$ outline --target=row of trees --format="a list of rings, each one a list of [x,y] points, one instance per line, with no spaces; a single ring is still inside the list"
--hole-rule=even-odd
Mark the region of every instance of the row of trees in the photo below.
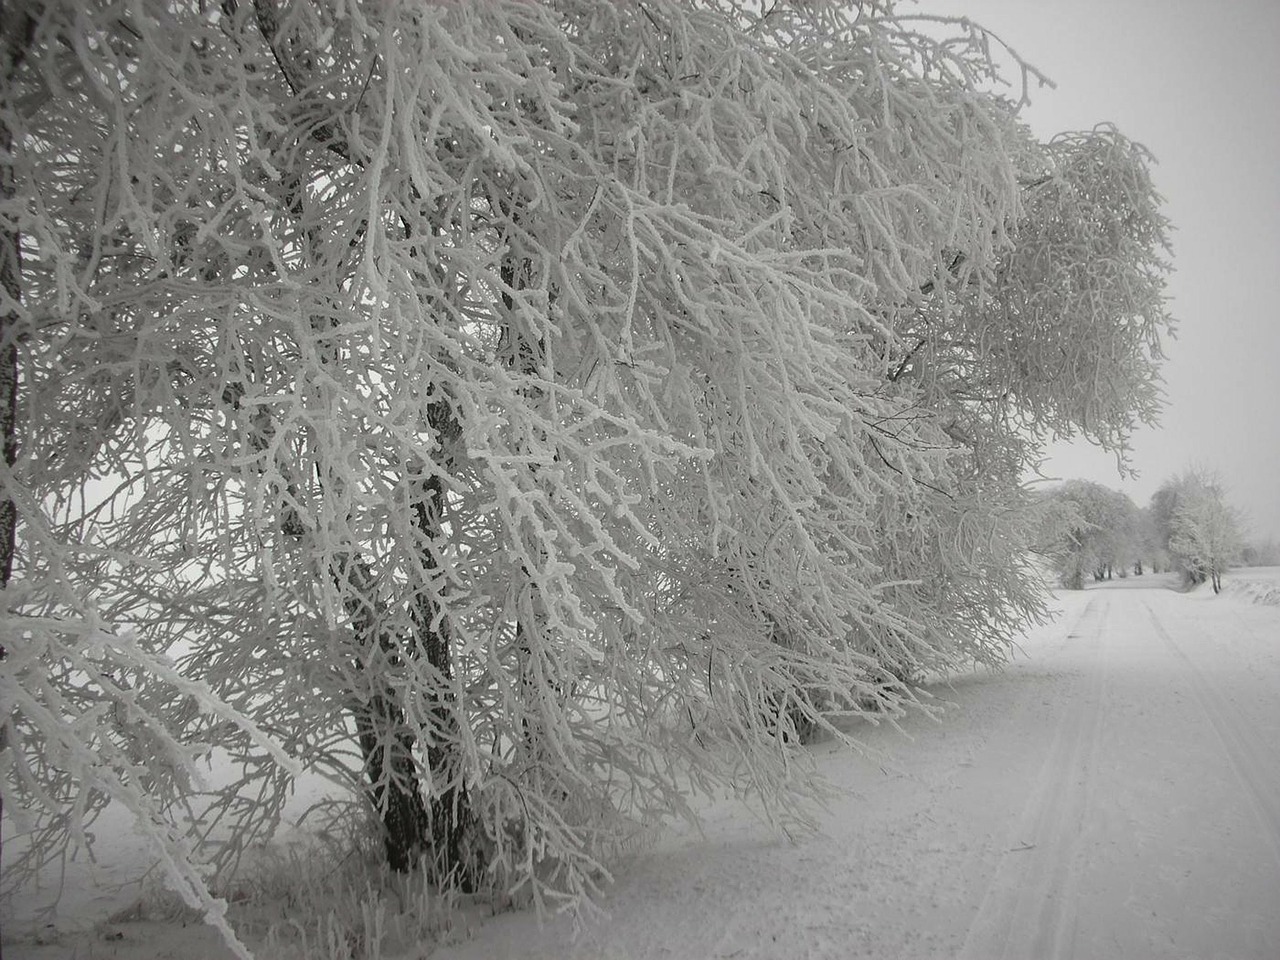
[[[1,788],[6,816],[28,832],[22,869],[58,854],[108,801],[131,808],[179,890],[236,941],[206,880],[276,829],[294,777],[304,769],[354,787],[394,869],[425,864],[440,885],[530,890],[539,903],[580,904],[610,850],[656,819],[687,809],[687,790],[727,786],[785,819],[817,785],[790,743],[844,715],[900,713],[922,671],[1003,659],[1010,636],[1043,608],[1023,556],[1031,525],[1019,479],[1045,437],[1082,432],[1112,449],[1156,412],[1167,232],[1143,150],[1109,127],[1038,143],[991,87],[993,37],[967,21],[929,20],[886,2],[752,5],[720,0],[633,0],[354,5],[313,0],[231,0],[137,5],[51,0],[0,5],[0,264],[6,459],[0,468],[4,554]],[[240,781],[199,790],[196,766],[215,754],[234,765]]]
[[[1088,579],[1104,580],[1118,571],[1122,578],[1131,570],[1140,576],[1148,562],[1158,573],[1161,557],[1156,553],[1154,533],[1147,514],[1136,507],[1128,496],[1091,481],[1070,480],[1043,495],[1039,551],[1050,561],[1061,583],[1069,589],[1082,589]]]
[[[1213,475],[1201,470],[1191,470],[1165,481],[1153,496],[1148,508],[1138,508],[1127,495],[1090,481],[1070,480],[1044,495],[1041,505],[1040,551],[1049,558],[1064,587],[1082,589],[1087,578],[1110,579],[1113,573],[1142,575],[1147,564],[1154,571],[1177,570],[1189,586],[1210,581],[1216,594],[1221,589],[1221,574],[1242,558],[1243,545],[1240,514],[1226,502],[1222,485]]]

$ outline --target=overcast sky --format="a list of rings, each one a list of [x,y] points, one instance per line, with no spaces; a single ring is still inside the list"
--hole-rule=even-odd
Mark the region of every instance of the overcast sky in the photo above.
[[[1045,469],[1051,476],[1089,478],[1126,492],[1141,506],[1166,477],[1196,464],[1218,471],[1232,503],[1245,511],[1256,533],[1280,538],[1280,0],[923,0],[918,11],[967,16],[993,31],[1058,84],[1038,91],[1023,116],[1041,137],[1110,121],[1157,156],[1154,178],[1173,224],[1175,273],[1170,280],[1171,308],[1179,323],[1177,338],[1167,345],[1164,373],[1167,404],[1159,430],[1144,430],[1134,438],[1132,464],[1142,475],[1135,481],[1120,481],[1113,458],[1083,444],[1056,448]]]

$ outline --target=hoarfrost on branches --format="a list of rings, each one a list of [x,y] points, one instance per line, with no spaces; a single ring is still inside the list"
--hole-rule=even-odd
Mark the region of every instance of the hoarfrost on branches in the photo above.
[[[1149,559],[1154,573],[1160,566],[1154,544],[1150,542],[1149,523],[1128,496],[1090,481],[1070,480],[1046,493],[1040,507],[1042,517],[1037,549],[1055,570],[1063,587],[1075,590],[1084,589],[1086,578],[1098,580],[1109,579],[1116,573],[1123,578],[1132,564],[1135,575],[1143,574],[1143,559]]]
[[[1194,468],[1167,480],[1153,497],[1151,506],[1158,538],[1189,586],[1209,582],[1215,593],[1221,592],[1221,576],[1240,560],[1243,542],[1241,514],[1227,502],[1223,485],[1215,474],[1206,469]]]
[[[582,906],[614,849],[686,803],[688,790],[730,785],[785,825],[805,819],[799,800],[822,789],[793,743],[818,728],[847,739],[841,716],[898,716],[925,672],[1002,659],[1011,633],[1043,609],[1021,557],[1029,526],[1018,478],[1046,435],[1081,432],[1115,448],[1156,409],[1165,229],[1142,150],[1108,128],[1037,145],[1006,102],[982,90],[994,75],[987,34],[963,21],[951,43],[930,38],[891,4],[746,6],[668,1],[369,5],[232,0],[135,8],[62,2],[9,10],[3,98],[4,343],[18,404],[16,460],[0,476],[17,518],[14,575],[4,594],[5,808],[37,815],[35,859],[55,853],[109,797],[128,804],[166,837],[230,836],[214,849],[167,846],[169,868],[185,878],[202,857],[222,871],[276,828],[295,764],[359,786],[395,868],[423,858],[439,883],[527,890],[540,905]],[[228,752],[243,780],[201,795],[185,776],[209,746]]]

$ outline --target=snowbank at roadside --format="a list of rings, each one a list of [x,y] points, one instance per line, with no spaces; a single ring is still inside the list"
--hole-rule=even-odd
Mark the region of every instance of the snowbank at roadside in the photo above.
[[[1223,593],[1228,596],[1248,602],[1273,606],[1280,606],[1280,567],[1252,567],[1236,569],[1223,578]]]

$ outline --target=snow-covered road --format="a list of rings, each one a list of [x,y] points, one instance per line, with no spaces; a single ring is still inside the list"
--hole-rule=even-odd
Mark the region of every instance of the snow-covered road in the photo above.
[[[915,716],[906,725],[911,741],[888,729],[868,729],[864,739],[881,756],[858,758],[832,745],[815,747],[827,775],[847,793],[822,815],[822,834],[794,844],[776,838],[729,802],[710,809],[704,836],[680,834],[622,866],[605,905],[611,917],[575,935],[567,921],[538,926],[529,914],[502,915],[482,925],[471,940],[433,953],[442,960],[506,958],[700,958],[1035,958],[1170,958],[1275,960],[1280,957],[1280,609],[1204,593],[1180,595],[1150,576],[1062,596],[1063,616],[1027,637],[1023,656],[1001,674],[978,673],[935,691],[950,704],[942,724]]]

